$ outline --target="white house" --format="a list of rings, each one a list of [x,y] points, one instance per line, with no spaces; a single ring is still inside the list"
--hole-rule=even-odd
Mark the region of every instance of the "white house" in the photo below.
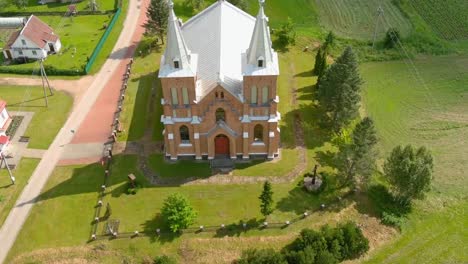
[[[58,35],[54,33],[52,28],[33,15],[31,15],[25,23],[22,29],[13,33],[7,43],[3,50],[4,57],[8,60],[25,58],[28,59],[41,59],[47,57],[48,54],[52,54],[58,52],[61,48],[61,43]]]
[[[6,109],[6,102],[2,100],[0,100],[0,154],[8,144],[9,142],[9,138],[6,134],[6,132],[12,121],[12,119]]]

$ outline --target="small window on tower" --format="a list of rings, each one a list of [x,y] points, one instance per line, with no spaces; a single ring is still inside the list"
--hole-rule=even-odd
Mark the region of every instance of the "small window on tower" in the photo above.
[[[174,68],[178,69],[179,67],[179,62],[180,61],[176,60],[174,62]]]
[[[265,62],[261,59],[259,59],[258,62],[258,67],[263,67],[264,63]]]

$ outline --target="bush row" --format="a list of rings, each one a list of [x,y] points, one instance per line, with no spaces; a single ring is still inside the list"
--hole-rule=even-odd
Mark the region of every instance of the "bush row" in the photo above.
[[[44,67],[48,76],[49,75],[73,76],[85,75],[86,74],[83,67],[83,69],[60,69],[53,66],[48,65],[44,66]],[[39,69],[32,68],[28,67],[11,67],[14,65],[9,65],[11,66],[0,66],[0,73],[20,74],[23,75],[30,75],[34,72],[34,75],[40,75],[40,73]]]
[[[262,263],[277,264],[303,264],[326,263],[337,263],[346,260],[358,258],[363,254],[368,251],[369,247],[367,238],[365,238],[360,229],[354,222],[349,222],[333,228],[326,225],[318,231],[307,229],[302,230],[298,238],[280,252],[277,252],[272,249],[265,249],[259,250],[253,249],[244,251],[241,258],[237,262],[237,264],[258,264]]]

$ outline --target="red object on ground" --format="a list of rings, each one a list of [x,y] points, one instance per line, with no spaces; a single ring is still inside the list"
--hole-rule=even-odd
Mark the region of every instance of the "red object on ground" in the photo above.
[[[0,138],[0,144],[5,145],[9,143],[9,137],[4,135],[1,135]]]
[[[72,144],[87,143],[103,143],[107,142],[112,131],[112,125],[115,111],[117,110],[117,104],[119,99],[120,89],[122,85],[124,76],[126,72],[128,63],[129,63],[144,32],[143,24],[145,23],[147,19],[145,13],[146,7],[150,1],[146,0],[140,9],[140,16],[138,22],[138,27],[132,37],[132,45],[128,47],[125,56],[126,59],[123,59],[102,91],[93,106],[92,109],[85,118],[83,122],[80,126],[71,142]]]

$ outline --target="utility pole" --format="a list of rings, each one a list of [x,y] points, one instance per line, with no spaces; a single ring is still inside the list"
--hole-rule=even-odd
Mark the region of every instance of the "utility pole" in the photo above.
[[[0,157],[1,161],[0,165],[3,164],[4,161],[5,165],[5,166],[8,171],[11,181],[14,186],[15,182],[15,178],[12,173],[8,164],[6,158],[3,153],[0,153]]]
[[[40,61],[40,70],[41,74],[42,86],[45,98],[46,107],[48,107],[48,101],[46,89],[45,85],[46,83],[49,90],[51,96],[53,95],[53,91],[52,90],[49,82],[45,70],[43,63],[44,59],[42,58]]]
[[[373,47],[374,49],[377,36],[378,29],[379,23],[381,19],[381,18],[384,14],[384,10],[380,4],[377,10],[377,16],[375,28],[373,38],[373,42],[372,49]]]

